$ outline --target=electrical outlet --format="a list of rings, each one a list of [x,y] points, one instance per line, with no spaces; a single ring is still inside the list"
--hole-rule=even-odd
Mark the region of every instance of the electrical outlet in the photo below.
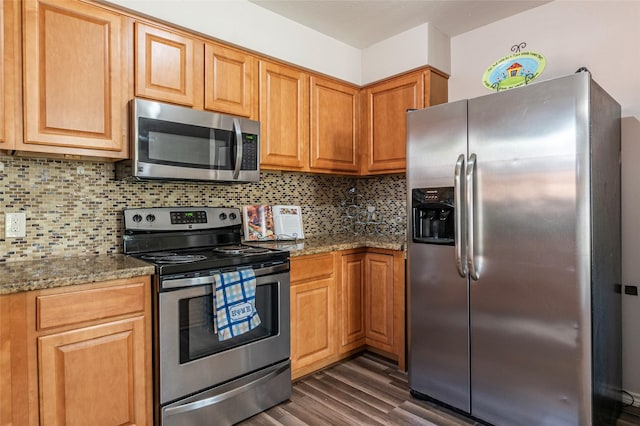
[[[5,238],[22,238],[26,236],[26,213],[5,213]]]

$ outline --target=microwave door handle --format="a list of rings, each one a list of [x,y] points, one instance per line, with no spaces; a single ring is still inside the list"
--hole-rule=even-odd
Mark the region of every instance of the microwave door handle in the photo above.
[[[235,138],[236,152],[235,166],[233,174],[233,180],[238,179],[242,163],[243,153],[243,148],[242,133],[239,121],[237,118],[233,118],[233,128],[235,132],[236,140]]]

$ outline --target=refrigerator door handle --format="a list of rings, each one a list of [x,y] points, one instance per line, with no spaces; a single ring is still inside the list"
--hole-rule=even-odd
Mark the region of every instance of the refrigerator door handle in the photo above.
[[[479,277],[475,262],[475,231],[474,227],[475,205],[475,171],[477,158],[475,154],[471,154],[468,161],[466,172],[466,201],[467,241],[467,262],[469,275],[472,279],[477,281]]]
[[[454,174],[454,201],[455,211],[454,234],[455,258],[456,266],[459,274],[463,277],[467,277],[467,262],[465,258],[465,247],[466,243],[464,227],[465,223],[465,201],[463,197],[465,187],[463,178],[465,162],[465,154],[460,154],[456,162]]]

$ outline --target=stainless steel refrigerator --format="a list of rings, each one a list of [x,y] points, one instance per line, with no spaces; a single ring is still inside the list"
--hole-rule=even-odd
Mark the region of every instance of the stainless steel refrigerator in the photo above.
[[[409,383],[413,396],[432,399],[494,425],[577,425],[613,424],[621,406],[620,243],[620,106],[584,71],[572,75],[468,100],[454,102],[407,113],[407,137],[409,329]]]

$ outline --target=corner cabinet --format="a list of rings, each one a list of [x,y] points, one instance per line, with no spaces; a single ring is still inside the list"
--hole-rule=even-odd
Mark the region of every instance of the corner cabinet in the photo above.
[[[406,111],[410,109],[418,109],[446,102],[448,97],[447,82],[448,77],[432,69],[428,68],[402,75],[371,85],[363,89],[364,118],[362,131],[363,139],[362,174],[404,173],[406,168]]]
[[[24,0],[23,5],[24,119],[25,135],[24,140],[17,143],[15,148],[20,151],[57,154],[73,157],[85,156],[112,159],[125,158],[128,154],[126,133],[127,101],[129,97],[129,28],[126,17],[98,6],[78,1],[44,0]]]
[[[3,404],[0,408],[1,424],[9,423],[25,425],[149,425],[153,423],[152,396],[150,278],[145,276],[63,288],[19,293],[0,297],[0,313],[2,317],[2,362],[0,368],[3,374]],[[11,376],[9,388],[5,390],[4,374]]]
[[[397,361],[399,370],[406,370],[405,319],[405,260],[403,251],[372,248],[364,248],[301,256],[291,258],[291,348],[292,378],[298,378],[366,349],[377,352],[386,357]]]
[[[405,287],[404,252],[372,248],[363,250],[347,251],[342,253],[339,303],[340,307],[339,317],[340,329],[340,350],[343,354],[363,346],[380,352],[384,355],[396,359],[400,370],[406,370],[405,317]]]
[[[17,140],[22,140],[21,95],[19,89],[21,85],[20,75],[21,71],[20,26],[20,3],[15,1],[3,1],[0,5],[0,23],[1,27],[0,50],[1,55],[0,64],[0,150],[7,150],[14,149]]]

